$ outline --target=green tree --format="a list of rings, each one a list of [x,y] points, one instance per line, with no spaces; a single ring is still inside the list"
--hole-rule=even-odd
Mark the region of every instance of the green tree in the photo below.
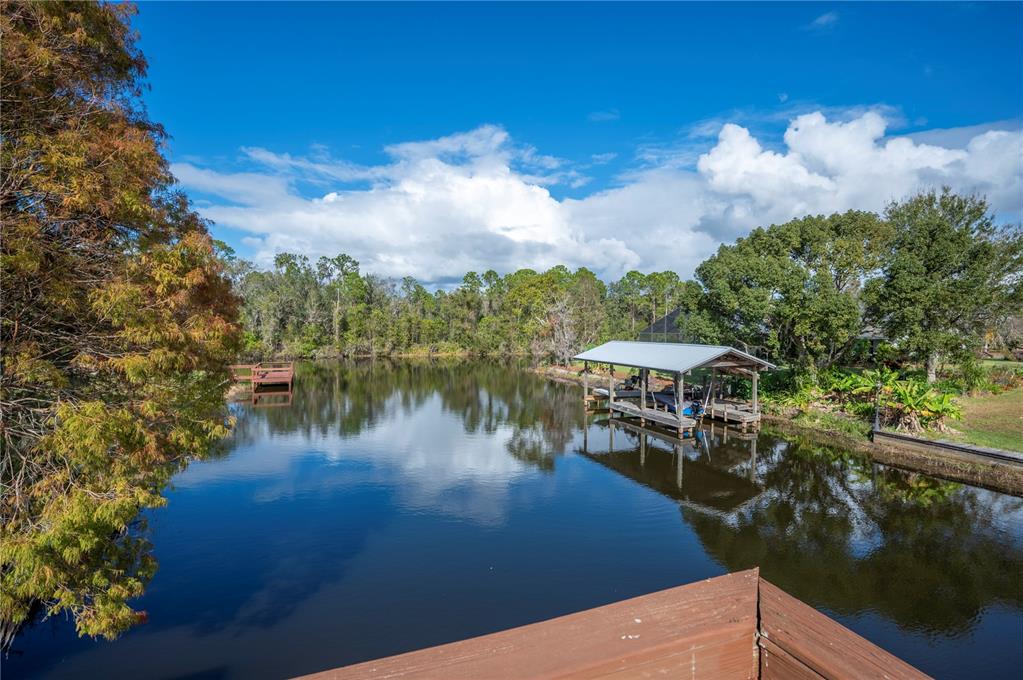
[[[1018,226],[996,227],[985,199],[975,196],[959,196],[946,189],[928,192],[888,206],[886,217],[895,234],[886,253],[884,273],[869,284],[867,296],[871,315],[891,339],[925,362],[928,382],[934,382],[941,356],[969,357],[982,342],[984,333],[1005,315],[1023,309],[1023,233]]]
[[[801,368],[814,371],[833,365],[849,351],[864,324],[860,298],[862,282],[877,271],[889,240],[888,225],[871,213],[851,211],[829,216],[811,216],[767,228],[758,228],[732,245],[721,246],[716,254],[697,267],[697,278],[706,292],[702,306],[718,326],[720,340],[747,350],[763,352],[774,358],[792,361]]]
[[[134,8],[124,4],[3,2],[0,23],[3,75],[0,117],[2,238],[2,328],[0,506],[0,615],[6,632],[26,619],[35,604],[72,614],[81,634],[114,636],[138,619],[127,602],[140,594],[155,565],[144,542],[131,527],[142,508],[160,505],[163,483],[189,458],[206,455],[228,425],[223,402],[228,362],[238,349],[237,303],[204,223],[176,190],[160,149],[165,137],[160,127],[147,119],[139,98],[146,66],[128,22]]]

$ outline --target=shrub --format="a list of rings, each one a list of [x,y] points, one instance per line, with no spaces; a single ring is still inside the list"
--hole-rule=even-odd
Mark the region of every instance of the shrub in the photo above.
[[[953,396],[946,392],[939,392],[920,380],[904,380],[895,382],[890,393],[882,398],[882,404],[887,412],[886,422],[894,423],[897,429],[913,432],[919,432],[932,425],[941,430],[945,430],[945,419],[957,419],[961,417],[961,409]]]

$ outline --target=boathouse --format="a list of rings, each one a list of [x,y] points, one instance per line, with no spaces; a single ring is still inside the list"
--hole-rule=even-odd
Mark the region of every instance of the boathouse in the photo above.
[[[758,389],[759,372],[777,367],[764,360],[729,346],[653,342],[611,341],[577,355],[573,359],[583,362],[584,398],[587,403],[606,400],[609,414],[637,418],[645,425],[647,421],[676,429],[680,435],[692,432],[698,419],[705,415],[723,421],[737,424],[743,429],[757,426],[760,421]],[[751,380],[751,399],[747,401],[724,397],[721,393],[722,379],[726,376],[736,376]],[[591,384],[590,363],[607,365],[609,369],[606,389]],[[615,366],[639,369],[639,376],[624,383],[619,383],[615,375]],[[672,383],[670,387],[658,390],[650,390],[650,372],[668,376]],[[686,385],[686,377],[700,369],[705,369],[703,383]]]

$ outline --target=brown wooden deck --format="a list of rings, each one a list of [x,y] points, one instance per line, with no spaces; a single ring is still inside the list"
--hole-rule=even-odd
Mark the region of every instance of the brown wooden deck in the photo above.
[[[233,365],[229,366],[233,380],[241,382],[251,382],[254,387],[261,385],[292,385],[294,380],[294,362],[288,361],[286,362],[263,362],[252,364]]]
[[[730,402],[725,402],[717,401],[707,405],[705,411],[705,416],[728,423],[737,423],[744,430],[748,427],[758,425],[761,419],[759,412],[753,412],[748,405]]]
[[[673,413],[663,410],[657,410],[649,407],[641,408],[639,404],[628,401],[615,400],[608,405],[610,410],[633,417],[658,423],[680,430],[692,430],[696,424],[696,420],[684,416],[678,417]]]
[[[793,678],[866,678],[917,679],[927,676],[767,582],[753,569],[707,580],[493,634],[306,676],[317,680],[342,680],[378,678],[508,679],[533,678],[631,678],[659,676],[714,679]]]

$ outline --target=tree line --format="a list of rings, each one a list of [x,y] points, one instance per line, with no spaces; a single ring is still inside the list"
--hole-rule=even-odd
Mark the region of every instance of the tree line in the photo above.
[[[674,309],[680,311],[670,332],[684,342],[729,344],[811,374],[855,359],[867,336],[885,339],[888,351],[924,365],[932,382],[940,360],[966,361],[996,333],[1003,346],[1020,344],[1018,317],[1023,307],[1023,235],[1018,225],[998,226],[984,198],[945,190],[924,192],[889,205],[882,215],[861,211],[811,216],[757,229],[720,249],[697,267],[693,280],[682,280],[675,272],[631,273],[606,284],[587,269],[557,266],[541,273],[527,268],[506,274],[468,272],[457,287],[429,290],[413,278],[394,280],[360,272],[359,263],[345,254],[312,262],[302,255],[279,253],[272,268],[262,272],[224,248],[223,255],[241,298],[246,351],[256,355],[318,356],[423,353],[528,354],[563,363],[583,348],[610,339],[629,339]]]
[[[692,282],[681,281],[675,272],[661,272],[645,275],[634,271],[608,286],[586,267],[572,271],[561,265],[540,273],[526,268],[502,276],[493,270],[467,273],[455,288],[430,290],[411,277],[395,280],[360,272],[359,262],[346,255],[319,258],[314,264],[305,256],[286,253],[276,255],[272,269],[262,271],[237,258],[221,243],[223,255],[243,301],[242,314],[246,350],[257,355],[317,356],[328,355],[377,355],[403,353],[529,354],[565,360],[582,347],[612,336],[632,336],[692,295]]]

